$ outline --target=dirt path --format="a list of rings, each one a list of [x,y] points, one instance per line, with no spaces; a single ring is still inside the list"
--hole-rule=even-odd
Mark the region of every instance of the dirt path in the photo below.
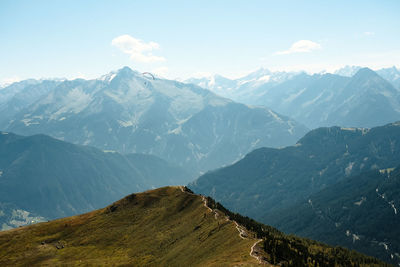
[[[262,264],[267,264],[269,263],[265,261],[262,257],[257,255],[258,254],[255,250],[256,245],[264,240],[260,239],[258,239],[253,245],[251,248],[250,255],[251,256],[258,260],[259,263]]]
[[[250,256],[254,258],[261,264],[269,264],[262,257],[258,255],[258,253],[256,249],[257,244],[263,241],[262,239],[257,239],[255,243],[252,246],[250,252]],[[239,237],[243,239],[249,239],[249,235],[244,227],[238,224],[237,222],[226,217],[226,221],[232,221],[235,225],[239,233]],[[207,206],[207,200],[205,196],[201,196],[203,203],[204,206],[211,212],[215,214],[215,219],[218,219],[218,214],[216,210],[214,210]],[[183,186],[179,186],[180,190],[184,193],[195,195],[187,191],[185,191]]]

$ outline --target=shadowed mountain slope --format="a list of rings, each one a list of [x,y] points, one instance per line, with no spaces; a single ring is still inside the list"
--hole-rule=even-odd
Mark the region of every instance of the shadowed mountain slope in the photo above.
[[[24,224],[25,219],[21,220],[17,213],[32,213],[31,217],[44,217],[50,219],[73,215],[102,207],[109,203],[118,199],[131,192],[136,192],[160,186],[181,184],[190,181],[192,176],[181,168],[154,156],[134,154],[124,155],[113,152],[105,152],[95,148],[71,144],[43,135],[38,135],[26,137],[0,131],[0,211],[4,213],[0,218],[1,228],[13,227]]]
[[[201,176],[188,186],[197,193],[209,195],[229,208],[268,223],[269,214],[289,207],[298,201],[307,200],[309,195],[317,192],[331,185],[348,176],[358,174],[365,171],[376,169],[388,168],[397,166],[400,159],[400,123],[395,123],[370,129],[333,127],[327,128],[319,128],[310,132],[300,139],[296,145],[280,149],[266,148],[257,149],[250,153],[243,159],[230,166],[211,171]]]
[[[311,238],[333,245],[338,245],[357,250],[395,264],[400,264],[400,216],[400,167],[394,168],[366,172],[356,176],[352,176],[310,196],[308,200],[287,210],[283,210],[269,218],[269,222],[273,225],[284,231]]]

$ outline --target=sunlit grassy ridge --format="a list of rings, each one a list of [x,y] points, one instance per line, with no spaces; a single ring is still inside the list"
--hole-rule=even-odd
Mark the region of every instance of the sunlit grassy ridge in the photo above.
[[[0,266],[55,266],[59,265],[100,266],[254,266],[259,264],[257,259],[249,254],[253,251],[266,262],[282,266],[383,266],[382,261],[340,248],[335,248],[310,240],[286,235],[269,226],[263,225],[251,219],[229,211],[212,199],[193,194],[189,189],[182,187],[166,187],[130,195],[105,208],[81,215],[6,231],[0,233]],[[239,230],[243,235],[239,237]],[[258,246],[254,247],[256,241]]]
[[[131,195],[105,208],[85,214],[20,228],[0,233],[0,266],[13,265],[90,265],[105,266],[119,265],[142,266],[221,266],[240,265],[249,266],[257,264],[256,260],[249,255],[250,248],[254,243],[255,239],[244,239],[240,238],[234,224],[224,218],[216,220],[214,215],[203,204],[201,197],[183,192],[178,187],[168,187]]]

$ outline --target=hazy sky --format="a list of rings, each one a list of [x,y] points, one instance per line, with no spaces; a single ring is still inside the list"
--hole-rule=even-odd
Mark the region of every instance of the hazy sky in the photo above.
[[[125,66],[142,71],[156,72],[170,78],[184,78],[202,73],[218,73],[232,78],[263,66],[275,70],[295,70],[303,69],[311,72],[334,69],[346,65],[359,65],[377,68],[396,65],[400,67],[400,0],[356,1],[231,1],[120,1],[80,1],[0,0],[0,83],[16,79],[52,77],[78,77],[93,78]]]

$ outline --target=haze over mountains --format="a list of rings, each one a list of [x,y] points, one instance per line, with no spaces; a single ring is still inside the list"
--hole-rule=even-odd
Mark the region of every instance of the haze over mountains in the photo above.
[[[78,144],[89,145],[108,150],[114,150],[124,153],[136,152],[156,155],[173,163],[198,171],[206,171],[232,162],[239,159],[254,148],[265,146],[277,147],[292,144],[307,131],[306,127],[287,117],[280,115],[266,107],[252,107],[220,97],[209,91],[196,86],[174,81],[148,77],[126,67],[95,80],[51,81],[26,81],[15,84],[0,91],[1,97],[0,110],[11,110],[1,117],[0,124],[1,129],[25,135],[44,133],[56,138]]]
[[[326,126],[364,127],[373,127],[400,120],[400,72],[396,67],[378,70],[375,72],[367,68],[347,66],[333,74],[318,74],[310,75],[303,72],[272,72],[266,69],[261,69],[242,78],[235,80],[231,80],[218,76],[200,79],[190,79],[185,82],[194,83],[209,89],[219,94],[244,103],[254,105],[265,105],[280,113],[293,118],[311,128]]]
[[[113,152],[104,152],[95,148],[91,147],[70,144],[44,135],[38,135],[25,137],[6,132],[0,132],[0,229],[6,229],[49,219],[53,219],[90,211],[99,208],[128,194],[162,186],[185,184],[191,180],[193,173],[188,173],[181,168],[154,156],[139,154],[131,154],[123,155]]]
[[[188,184],[202,172],[208,172],[189,184],[194,191],[214,198],[233,210],[289,232],[358,250],[395,264],[400,263],[400,248],[397,231],[399,202],[398,181],[398,169],[400,158],[400,123],[400,104],[399,71],[395,68],[383,69],[375,72],[367,68],[347,67],[334,74],[307,74],[303,72],[272,72],[262,69],[234,81],[217,75],[210,79],[193,79],[183,83],[143,74],[126,67],[93,80],[27,80],[15,83],[0,90],[0,178],[0,224],[2,229],[83,213],[102,207],[130,193],[167,185]],[[279,247],[282,242],[292,242],[281,236],[266,247]],[[292,251],[290,255],[277,255],[281,262],[287,257],[298,257]],[[271,260],[276,264],[280,261],[270,255],[276,252],[269,251]],[[310,254],[314,249],[299,246]],[[224,208],[215,202],[213,207]],[[347,126],[360,126],[369,128],[356,128]],[[316,129],[309,132],[306,126]],[[385,222],[385,227],[377,227]]]

